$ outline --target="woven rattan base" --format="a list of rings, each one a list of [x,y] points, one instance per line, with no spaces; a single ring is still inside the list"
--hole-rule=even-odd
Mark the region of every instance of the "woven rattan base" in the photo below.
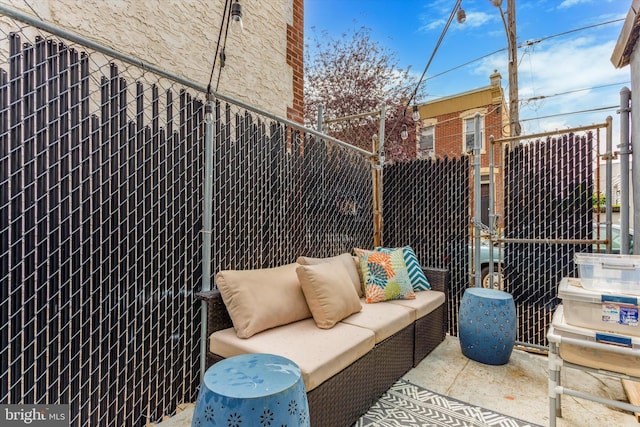
[[[399,378],[412,367],[412,358],[414,325],[412,324],[374,347],[371,351],[342,371],[308,393],[311,426],[318,427],[350,426],[362,415],[367,412],[368,408]]]
[[[312,427],[347,427],[353,425],[390,386],[412,367],[416,365],[440,343],[444,340],[446,328],[446,303],[427,315],[376,345],[372,350],[343,370],[307,393]],[[233,325],[218,290],[197,293],[198,297],[207,303],[208,321],[208,336],[216,331],[232,327]],[[424,269],[434,291],[448,292],[448,271],[439,269]],[[207,367],[223,359],[218,354],[207,353]]]

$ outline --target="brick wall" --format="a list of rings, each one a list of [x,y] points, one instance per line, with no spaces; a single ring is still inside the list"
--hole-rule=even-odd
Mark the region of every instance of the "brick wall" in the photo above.
[[[304,93],[303,88],[303,81],[304,77],[303,68],[303,64],[304,56],[303,52],[304,44],[304,0],[293,0],[293,25],[287,25],[287,64],[292,67],[293,77],[293,105],[287,108],[287,118],[303,124]]]
[[[463,121],[460,117],[461,112],[457,111],[436,116],[437,122],[435,128],[435,153],[437,157],[457,158],[462,156],[463,138]],[[483,145],[485,149],[481,155],[481,161],[482,175],[489,175],[488,169],[490,165],[488,152],[489,146],[489,136],[493,135],[495,139],[499,139],[507,135],[503,135],[502,114],[502,109],[492,104],[478,107],[486,110],[487,114],[483,114],[485,127],[483,133],[484,140]],[[504,194],[502,170],[499,166],[503,147],[499,145],[494,145],[495,173],[495,182],[494,195],[496,203],[495,212],[500,215],[499,226],[503,225]],[[470,202],[470,216],[474,213],[473,198]],[[471,175],[471,187],[473,190],[473,175]]]

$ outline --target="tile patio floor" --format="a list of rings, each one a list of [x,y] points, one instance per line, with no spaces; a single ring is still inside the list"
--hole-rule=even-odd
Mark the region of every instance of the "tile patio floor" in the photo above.
[[[457,337],[447,336],[444,342],[415,368],[403,376],[408,380],[436,392],[482,407],[545,426],[549,425],[548,382],[547,356],[514,350],[509,362],[502,366],[489,366],[471,360],[462,355]],[[634,415],[590,401],[563,395],[562,400],[563,417],[557,420],[557,427],[580,426],[640,426]],[[627,401],[620,380],[598,374],[592,374],[570,369],[563,369],[562,384],[567,387],[609,398]],[[190,427],[193,405],[187,405],[186,409],[172,417],[155,426],[159,427]]]

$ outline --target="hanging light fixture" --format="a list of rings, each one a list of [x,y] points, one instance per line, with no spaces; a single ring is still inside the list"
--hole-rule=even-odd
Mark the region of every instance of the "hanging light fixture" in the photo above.
[[[418,122],[420,119],[420,114],[419,109],[417,105],[415,105],[413,106],[412,119],[416,122]]]
[[[462,7],[460,6],[457,11],[456,16],[457,22],[461,24],[465,22],[466,20],[466,14]]]
[[[231,7],[230,13],[232,21],[235,22],[239,23],[239,24],[242,30],[243,28],[242,13],[242,9],[241,5],[238,0],[235,0]]]
[[[401,138],[403,141],[407,140],[408,136],[407,126],[403,124],[401,134]]]

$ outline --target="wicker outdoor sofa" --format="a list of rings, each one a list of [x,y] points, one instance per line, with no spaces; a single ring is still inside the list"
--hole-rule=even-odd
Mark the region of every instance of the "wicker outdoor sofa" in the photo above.
[[[234,328],[233,316],[239,325],[235,311],[239,296],[222,298],[226,288],[235,277],[221,273],[216,276],[217,289],[196,294],[198,298],[207,302],[207,334],[209,338],[207,367],[227,357],[245,353],[273,353],[289,358],[298,364],[303,372],[309,405],[309,417],[312,427],[330,427],[351,426],[364,414],[391,385],[410,369],[415,366],[444,340],[446,327],[446,299],[449,277],[447,270],[431,268],[421,268],[432,288],[424,293],[415,292],[420,297],[415,300],[398,300],[369,304],[362,302],[363,310],[326,329],[317,328],[313,318],[304,319],[258,332],[248,338],[240,338],[236,336],[246,324]],[[373,318],[385,317],[379,314],[367,315],[369,310],[388,311],[398,314],[409,312],[414,320],[388,336],[380,335],[383,339],[372,338],[380,333],[371,333],[367,329],[349,324],[350,320],[370,322]],[[359,347],[366,341],[370,347],[364,354],[341,352],[336,357],[331,357],[334,340],[342,342],[343,337],[345,344],[335,344]],[[320,378],[305,377],[305,366],[325,354],[332,359],[319,368]],[[272,269],[252,270],[254,278],[268,282]],[[349,360],[348,364],[334,373],[336,360]],[[419,306],[421,301],[431,301],[420,309],[414,311],[412,304]],[[315,353],[309,357],[299,348],[287,347],[311,347],[306,351]],[[253,301],[260,301],[260,306],[267,304],[268,297],[258,298]],[[377,324],[376,329],[391,330],[392,326]],[[371,338],[359,339],[364,330]],[[233,307],[230,311],[225,304],[225,300]],[[397,320],[389,320],[390,324],[395,322],[397,330]],[[301,265],[295,262],[290,268]],[[322,344],[325,335],[328,343]],[[231,272],[242,274],[247,272]],[[334,260],[339,257],[328,258]]]

